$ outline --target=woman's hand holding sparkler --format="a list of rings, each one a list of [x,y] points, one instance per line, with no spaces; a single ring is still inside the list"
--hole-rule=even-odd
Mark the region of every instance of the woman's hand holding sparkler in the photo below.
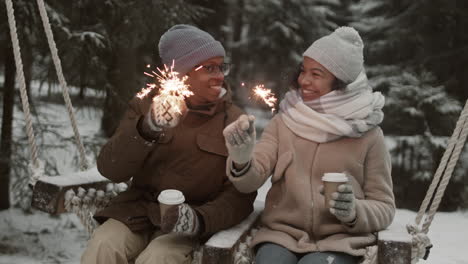
[[[223,132],[227,148],[230,156],[234,164],[235,169],[240,170],[244,168],[251,159],[252,154],[256,139],[255,123],[254,125],[255,117],[252,115],[241,115],[238,119],[226,127]],[[277,100],[275,96],[270,89],[266,89],[263,85],[257,85],[253,91],[255,96],[261,99],[270,107],[272,112],[276,111],[274,107]]]
[[[253,115],[241,115],[238,119],[229,125],[224,129],[223,134],[225,138],[226,145],[230,156],[236,168],[239,169],[243,167],[250,161],[253,149],[256,139],[256,134],[254,122],[255,118]]]

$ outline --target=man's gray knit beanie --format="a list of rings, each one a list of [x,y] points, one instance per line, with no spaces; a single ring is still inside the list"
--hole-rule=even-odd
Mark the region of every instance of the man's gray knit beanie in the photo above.
[[[348,84],[355,80],[364,67],[363,50],[363,42],[358,32],[353,27],[340,27],[330,34],[317,40],[305,51],[303,55],[313,59],[322,65],[332,73],[339,79]]]
[[[201,62],[214,57],[225,56],[225,51],[221,43],[213,38],[210,34],[191,25],[180,24],[172,27],[161,36],[158,47],[159,49],[159,54],[164,64],[170,67],[174,60],[174,71],[180,72],[180,75],[184,75]]]

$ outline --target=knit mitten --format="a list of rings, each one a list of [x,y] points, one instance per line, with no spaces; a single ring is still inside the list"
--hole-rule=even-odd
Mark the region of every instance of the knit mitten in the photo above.
[[[356,221],[356,217],[355,198],[352,185],[350,184],[343,184],[338,187],[337,192],[332,194],[332,199],[330,202],[330,212],[338,218],[342,222],[351,225]]]
[[[225,138],[225,142],[229,153],[230,158],[235,162],[239,164],[245,164],[249,162],[255,145],[256,135],[255,127],[254,123],[255,117],[251,115],[241,115],[237,120],[230,124],[223,130],[223,134]]]
[[[168,209],[164,215],[161,225],[161,230],[165,233],[176,233],[189,236],[193,236],[197,235],[200,229],[200,221],[197,214],[195,210],[191,208],[188,204],[183,203],[177,206],[174,206]]]
[[[164,128],[171,128],[177,126],[185,112],[187,111],[187,107],[183,99],[173,96],[168,96],[167,100],[164,100],[158,97],[155,97],[147,115],[146,116],[146,121],[152,130],[156,131],[160,131]]]

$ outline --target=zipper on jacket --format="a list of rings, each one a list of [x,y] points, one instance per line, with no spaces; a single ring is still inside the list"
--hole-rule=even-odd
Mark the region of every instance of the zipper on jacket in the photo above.
[[[311,200],[312,205],[310,213],[311,217],[309,221],[309,225],[307,229],[310,233],[310,237],[311,243],[315,244],[317,251],[320,251],[317,242],[315,235],[314,220],[315,215],[314,212],[316,206],[316,202],[314,198],[313,187],[313,178],[312,173],[314,166],[315,168],[316,155],[318,151],[318,149],[320,145],[318,142],[313,156],[314,158],[314,162],[312,163],[312,167],[310,168],[309,177],[309,189]]]

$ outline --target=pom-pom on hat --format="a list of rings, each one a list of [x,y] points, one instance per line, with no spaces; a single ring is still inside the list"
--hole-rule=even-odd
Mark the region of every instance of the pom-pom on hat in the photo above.
[[[355,80],[364,67],[363,50],[363,42],[358,32],[353,27],[340,27],[332,33],[317,40],[305,51],[303,55],[313,59],[322,65],[332,73],[339,79],[348,84]]]
[[[201,62],[214,57],[225,56],[225,51],[221,43],[217,41],[208,33],[194,26],[181,24],[172,27],[161,36],[158,47],[159,49],[159,54],[163,63],[170,67],[174,60],[174,70],[184,75]]]

